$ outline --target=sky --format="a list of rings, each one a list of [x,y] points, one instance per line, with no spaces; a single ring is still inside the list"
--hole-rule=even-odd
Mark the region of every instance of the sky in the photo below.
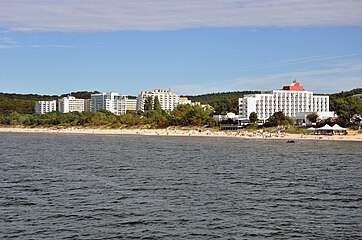
[[[113,91],[128,95],[136,95],[141,91],[157,89],[171,89],[179,95],[195,95],[215,92],[278,89],[297,80],[308,90],[318,93],[331,93],[350,90],[362,86],[362,1],[355,0],[172,0],[0,0],[0,92],[56,95],[77,91]]]

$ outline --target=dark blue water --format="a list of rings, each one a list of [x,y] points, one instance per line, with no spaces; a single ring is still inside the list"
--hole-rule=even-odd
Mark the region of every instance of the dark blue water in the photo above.
[[[308,141],[297,141],[294,145],[281,140],[246,140],[229,138],[170,137],[85,135],[29,134],[0,133],[0,239],[222,239],[362,239],[362,143],[354,142]]]

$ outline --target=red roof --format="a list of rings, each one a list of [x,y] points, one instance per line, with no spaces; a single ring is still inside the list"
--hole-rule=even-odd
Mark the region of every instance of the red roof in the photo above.
[[[304,87],[303,87],[298,83],[300,82],[294,81],[293,82],[291,85],[287,86],[283,86],[282,90],[297,91],[303,91],[305,90]]]

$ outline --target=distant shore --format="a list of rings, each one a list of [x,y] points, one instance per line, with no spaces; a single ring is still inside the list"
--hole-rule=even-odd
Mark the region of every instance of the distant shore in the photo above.
[[[297,140],[324,140],[347,141],[362,141],[362,134],[356,135],[337,135],[329,136],[325,135],[301,134],[277,133],[262,132],[258,131],[254,132],[242,131],[213,131],[205,130],[201,131],[193,130],[165,129],[115,129],[93,128],[79,128],[75,127],[63,128],[35,128],[9,127],[0,127],[0,132],[29,133],[43,133],[66,134],[87,134],[126,135],[130,135],[163,136],[189,136],[212,137],[230,137],[248,139],[274,139]]]

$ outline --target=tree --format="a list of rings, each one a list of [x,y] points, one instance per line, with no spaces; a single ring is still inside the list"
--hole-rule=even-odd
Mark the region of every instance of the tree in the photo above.
[[[190,112],[191,112],[193,107],[191,105],[187,104],[185,105],[178,105],[174,110],[172,114],[172,120],[174,125],[190,125],[191,118],[190,117]]]
[[[330,106],[331,110],[336,112],[338,116],[342,116],[344,118],[349,122],[354,115],[361,115],[362,113],[362,100],[361,100],[356,97],[351,96],[345,97],[338,97],[332,96],[330,99]]]
[[[251,114],[250,112],[249,121],[252,123],[254,123],[258,121],[258,117],[256,112],[252,112]]]
[[[145,99],[144,110],[144,111],[153,110],[153,101],[151,96],[149,96]]]
[[[306,116],[306,117],[310,122],[315,123],[317,122],[318,117],[319,117],[317,113],[311,113]]]
[[[155,96],[154,100],[153,109],[154,110],[158,112],[161,112],[162,110],[161,105],[159,101],[158,96]]]
[[[293,120],[286,116],[285,115],[283,112],[275,112],[272,116],[268,118],[267,122],[264,125],[264,126],[269,127],[282,125],[283,126],[291,125],[293,124]]]

